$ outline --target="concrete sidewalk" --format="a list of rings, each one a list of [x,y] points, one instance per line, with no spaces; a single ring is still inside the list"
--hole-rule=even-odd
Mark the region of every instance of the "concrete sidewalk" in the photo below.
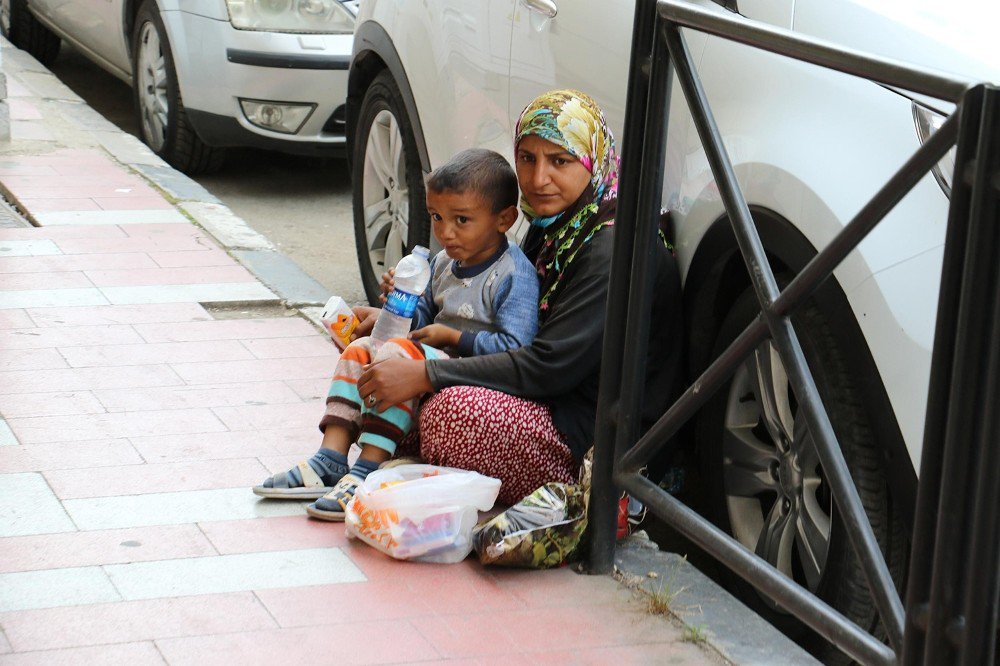
[[[472,559],[453,566],[396,562],[345,536],[343,526],[307,520],[301,503],[258,500],[248,487],[312,454],[318,443],[317,423],[337,351],[295,305],[317,303],[314,285],[203,189],[169,168],[137,141],[105,122],[31,58],[4,43],[0,63],[7,76],[13,140],[0,145],[0,189],[30,223],[9,212],[0,216],[0,611],[0,663],[256,664],[453,662],[464,663],[807,663],[808,656],[676,557],[659,561],[678,616],[650,613],[649,598],[609,577],[580,576],[567,569],[539,572],[486,569]],[[646,550],[639,566],[651,568]]]

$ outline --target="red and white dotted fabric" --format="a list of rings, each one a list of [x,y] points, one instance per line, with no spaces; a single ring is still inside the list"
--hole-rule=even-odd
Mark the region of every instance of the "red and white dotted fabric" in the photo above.
[[[426,401],[420,413],[419,422],[420,456],[426,463],[475,471],[501,480],[502,484],[498,500],[506,505],[514,504],[547,482],[572,482],[576,480],[577,466],[563,436],[554,426],[548,406],[497,391],[479,387],[459,386],[443,389]]]

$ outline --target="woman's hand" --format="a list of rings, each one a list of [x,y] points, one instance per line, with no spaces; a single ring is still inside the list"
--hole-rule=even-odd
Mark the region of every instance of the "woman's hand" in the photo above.
[[[410,332],[410,338],[439,349],[447,347],[457,347],[459,343],[461,335],[460,331],[441,324],[432,324]]]
[[[351,336],[352,341],[370,334],[381,311],[380,309],[368,306],[357,306],[352,308],[352,311],[359,321],[358,325],[355,329]]]
[[[394,267],[382,274],[380,286],[381,294],[379,297],[380,302],[384,304],[387,300],[387,297],[394,287]]]
[[[371,397],[374,396],[374,405],[378,412],[382,412],[394,405],[399,404],[433,390],[423,360],[394,358],[375,362],[366,366],[358,381],[358,389],[360,396],[365,403],[371,405]]]

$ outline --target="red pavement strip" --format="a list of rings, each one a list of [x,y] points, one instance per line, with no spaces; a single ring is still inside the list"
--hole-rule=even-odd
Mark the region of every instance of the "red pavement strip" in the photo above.
[[[99,302],[104,287],[139,286],[155,289],[162,286],[248,282],[254,278],[191,225],[82,225],[0,230],[0,261],[0,411],[19,442],[0,447],[0,479],[43,480],[37,487],[72,518],[79,507],[114,510],[116,498],[142,499],[147,494],[246,488],[245,505],[256,505],[248,487],[312,451],[318,441],[313,425],[322,409],[325,381],[334,367],[335,348],[302,319],[219,320],[195,302],[73,306],[74,294],[85,292]],[[40,589],[41,606],[0,612],[0,661],[4,664],[55,663],[297,663],[391,663],[447,660],[451,663],[722,663],[710,649],[684,641],[678,623],[646,613],[644,603],[609,577],[578,576],[568,569],[540,572],[486,570],[472,558],[458,565],[426,565],[395,561],[344,536],[343,527],[287,515],[175,524],[3,536],[0,540],[0,586],[55,571],[103,572],[105,566],[174,562],[279,551],[339,548],[365,580],[190,596],[91,603]],[[0,181],[30,212],[102,210],[154,210],[168,203],[97,149],[70,149],[41,155],[0,158]],[[66,304],[52,307],[9,307],[3,298],[31,291]],[[0,592],[0,603],[18,605]]]

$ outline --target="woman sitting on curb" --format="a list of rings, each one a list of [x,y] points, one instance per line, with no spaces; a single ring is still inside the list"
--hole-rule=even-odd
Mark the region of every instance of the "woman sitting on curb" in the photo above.
[[[532,343],[506,352],[463,358],[392,358],[371,364],[363,371],[357,384],[360,396],[384,409],[433,393],[419,411],[419,455],[425,463],[468,469],[502,480],[499,502],[511,505],[546,482],[573,482],[583,457],[593,442],[605,315],[615,225],[632,221],[615,219],[619,167],[614,141],[600,108],[586,93],[561,89],[541,95],[523,110],[515,130],[515,167],[521,194],[521,209],[532,225],[521,246],[536,267],[540,280],[539,329]],[[680,287],[676,262],[666,246],[658,243],[651,330],[646,365],[644,412],[651,419],[663,413],[679,377],[681,344]],[[370,331],[375,319],[369,314],[359,328],[359,336]]]

